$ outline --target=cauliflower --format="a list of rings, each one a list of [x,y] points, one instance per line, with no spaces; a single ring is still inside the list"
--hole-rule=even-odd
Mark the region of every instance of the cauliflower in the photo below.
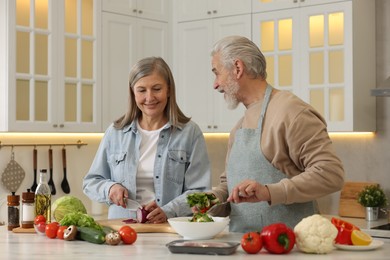
[[[306,253],[310,253],[325,254],[331,252],[333,248],[334,241],[338,233],[337,228],[332,224],[330,220],[317,214],[315,214],[301,220],[294,228],[294,232],[296,236],[296,244],[299,250]]]

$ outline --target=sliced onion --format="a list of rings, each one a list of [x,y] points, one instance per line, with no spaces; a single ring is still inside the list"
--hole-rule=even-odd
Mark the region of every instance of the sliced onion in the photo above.
[[[143,206],[142,208],[138,208],[136,213],[138,222],[141,223],[146,223],[148,221],[147,218],[146,218],[149,213],[149,211],[147,211]]]

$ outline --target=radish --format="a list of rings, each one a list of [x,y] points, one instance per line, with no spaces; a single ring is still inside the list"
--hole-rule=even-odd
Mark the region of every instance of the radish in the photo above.
[[[138,208],[136,213],[138,222],[141,223],[146,223],[148,221],[147,218],[146,218],[149,213],[150,212],[146,210],[145,207],[141,207],[143,208]]]

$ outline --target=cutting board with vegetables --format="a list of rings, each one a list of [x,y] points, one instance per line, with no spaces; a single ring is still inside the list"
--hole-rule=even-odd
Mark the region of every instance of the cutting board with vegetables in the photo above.
[[[143,223],[133,223],[127,224],[122,221],[126,219],[110,219],[108,220],[97,220],[96,222],[100,224],[100,225],[107,226],[115,230],[119,230],[121,226],[127,225],[131,227],[138,233],[176,233],[169,224],[170,223],[153,224]]]
[[[369,182],[345,182],[345,183],[340,195],[339,208],[339,215],[343,217],[348,217],[365,218],[365,208],[357,202],[358,193],[365,187],[369,185],[377,185],[377,183]]]

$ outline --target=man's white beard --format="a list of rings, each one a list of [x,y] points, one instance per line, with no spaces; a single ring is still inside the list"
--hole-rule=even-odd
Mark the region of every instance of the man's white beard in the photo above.
[[[237,108],[239,104],[239,102],[237,98],[237,93],[239,89],[239,87],[238,83],[234,81],[230,76],[227,81],[226,86],[224,97],[225,100],[227,104],[228,109],[229,109],[233,110]]]

